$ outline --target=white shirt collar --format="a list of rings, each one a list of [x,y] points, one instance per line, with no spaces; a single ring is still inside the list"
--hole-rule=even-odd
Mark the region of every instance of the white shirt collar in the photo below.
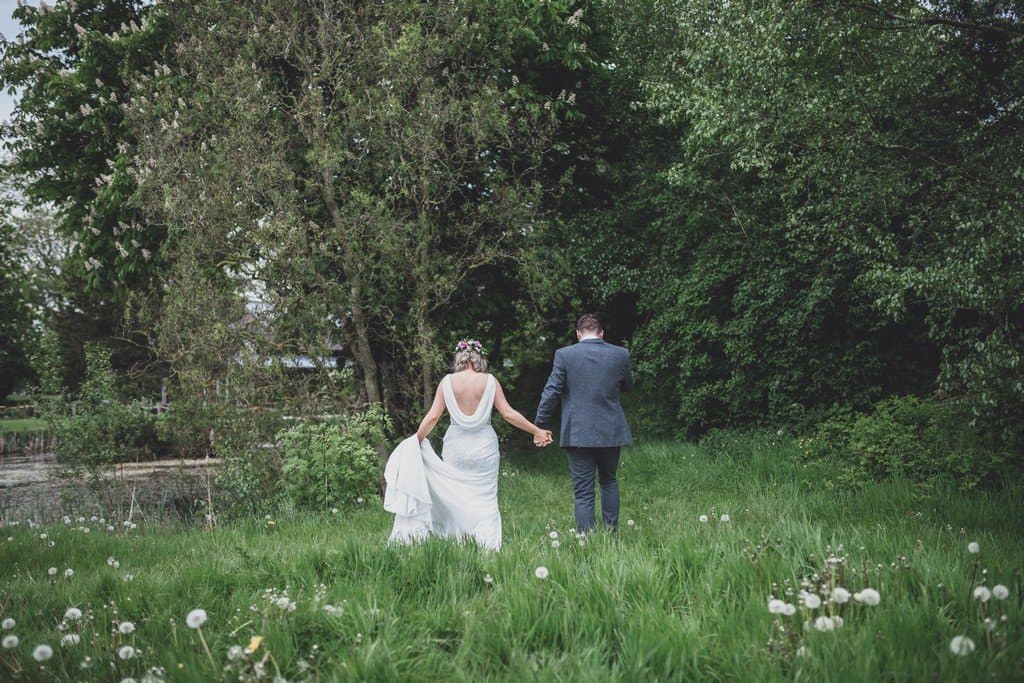
[[[595,334],[583,334],[579,339],[579,341],[589,340],[590,339],[594,339],[596,340],[602,338]]]

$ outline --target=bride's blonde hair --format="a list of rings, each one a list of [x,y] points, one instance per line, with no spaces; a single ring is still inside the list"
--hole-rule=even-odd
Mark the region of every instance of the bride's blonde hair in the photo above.
[[[456,347],[453,365],[453,371],[458,372],[471,365],[476,372],[485,372],[487,367],[487,361],[484,355],[484,350],[481,343],[477,340],[473,339],[464,339],[459,342]]]

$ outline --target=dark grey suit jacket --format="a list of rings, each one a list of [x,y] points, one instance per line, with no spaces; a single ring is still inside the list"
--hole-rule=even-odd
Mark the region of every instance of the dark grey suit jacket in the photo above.
[[[632,439],[619,398],[620,392],[629,391],[633,384],[628,350],[599,339],[585,339],[555,352],[552,371],[543,390],[535,421],[538,426],[550,429],[550,421],[557,406],[561,403],[561,429],[559,442],[561,447],[611,447],[630,444]]]

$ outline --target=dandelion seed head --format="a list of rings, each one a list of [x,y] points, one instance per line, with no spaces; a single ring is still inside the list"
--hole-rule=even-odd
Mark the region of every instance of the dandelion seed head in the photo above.
[[[978,542],[973,541],[968,543],[968,551],[972,554],[976,554],[980,552],[980,546]]]
[[[125,645],[118,649],[118,657],[122,660],[126,660],[134,658],[136,654],[135,648],[130,645]]]
[[[189,628],[198,629],[207,621],[207,614],[204,609],[197,608],[189,612],[186,618],[186,623]]]
[[[1006,586],[1001,584],[998,584],[992,588],[992,596],[999,600],[1005,600],[1009,595],[1009,590]]]
[[[537,579],[544,580],[548,578],[549,572],[547,568],[543,566],[538,566],[535,570],[535,575]]]
[[[950,641],[950,650],[955,654],[961,656],[965,656],[974,651],[975,647],[973,640],[966,636],[962,635],[957,635]]]
[[[16,648],[20,641],[18,637],[13,634],[9,634],[4,637],[1,642],[4,649],[11,649]]]
[[[15,620],[9,617],[4,619],[0,622],[0,626],[4,630],[10,630],[14,628],[16,624]]]
[[[991,592],[989,588],[985,586],[977,586],[973,591],[973,597],[983,603],[987,602],[991,597]]]
[[[53,648],[46,644],[38,644],[33,650],[33,658],[38,662],[43,662],[52,658],[53,654]]]
[[[130,621],[124,621],[119,624],[118,629],[120,633],[125,635],[129,635],[135,631],[135,625]]]

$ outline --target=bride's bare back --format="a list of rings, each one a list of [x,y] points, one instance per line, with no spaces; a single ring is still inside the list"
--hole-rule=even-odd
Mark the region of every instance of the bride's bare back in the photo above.
[[[451,374],[451,387],[459,409],[466,415],[473,415],[479,406],[487,386],[488,374],[483,372],[463,371]]]

